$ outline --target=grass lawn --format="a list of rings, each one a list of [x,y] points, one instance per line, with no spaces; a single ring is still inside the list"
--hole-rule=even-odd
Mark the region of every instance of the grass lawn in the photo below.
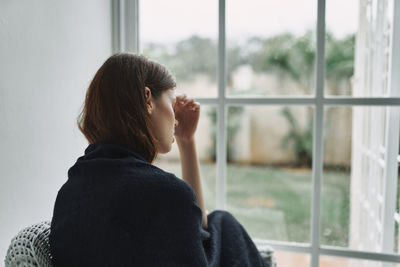
[[[311,169],[282,169],[271,167],[245,166],[234,164],[227,164],[227,208],[244,227],[252,237],[272,240],[309,243],[310,239],[311,201]],[[350,177],[349,173],[325,171],[323,179],[322,197],[321,240],[322,244],[341,246],[347,246],[348,242],[349,214],[349,199]],[[202,162],[200,169],[207,211],[215,210],[216,174],[216,164]],[[174,173],[181,178],[180,163],[163,163],[157,165],[166,170]]]

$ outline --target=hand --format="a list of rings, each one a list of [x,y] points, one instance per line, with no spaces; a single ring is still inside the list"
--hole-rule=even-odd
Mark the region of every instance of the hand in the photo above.
[[[176,95],[176,102],[174,106],[174,110],[176,122],[175,129],[175,136],[178,141],[189,141],[193,140],[195,131],[197,127],[200,114],[200,104],[194,101],[194,99],[185,95],[187,94]]]

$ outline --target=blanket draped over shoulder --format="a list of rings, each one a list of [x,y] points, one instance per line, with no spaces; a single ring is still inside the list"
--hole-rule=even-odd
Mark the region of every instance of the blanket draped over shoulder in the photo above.
[[[214,266],[268,266],[263,261],[255,245],[242,225],[228,211],[216,210],[208,214],[208,227],[205,231],[202,227],[202,211],[198,205],[195,192],[187,182],[151,164],[140,154],[130,147],[110,141],[103,141],[87,145],[85,152],[68,171],[68,179],[59,190],[55,202],[51,224],[50,245],[54,267],[105,266],[187,266],[193,267]]]

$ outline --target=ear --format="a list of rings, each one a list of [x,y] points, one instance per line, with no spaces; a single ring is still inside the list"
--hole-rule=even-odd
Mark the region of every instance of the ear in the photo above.
[[[154,106],[152,100],[152,96],[151,91],[146,85],[145,90],[146,106],[148,113],[151,114],[153,110]]]

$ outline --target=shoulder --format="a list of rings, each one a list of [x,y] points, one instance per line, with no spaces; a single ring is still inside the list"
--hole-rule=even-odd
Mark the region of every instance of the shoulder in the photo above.
[[[133,196],[132,192],[137,192],[140,196],[160,199],[164,198],[173,199],[178,199],[185,202],[196,202],[197,200],[195,193],[191,186],[187,182],[180,178],[179,178],[173,173],[168,172],[152,164],[142,164],[140,168],[123,179],[122,187],[121,189],[129,195]]]
[[[163,175],[162,176],[159,182],[158,187],[173,194],[177,194],[182,197],[185,197],[187,200],[196,201],[196,196],[194,191],[190,185],[185,181],[183,179],[179,178],[173,173],[168,172],[161,169],[156,166],[152,165],[152,168],[157,172]]]

